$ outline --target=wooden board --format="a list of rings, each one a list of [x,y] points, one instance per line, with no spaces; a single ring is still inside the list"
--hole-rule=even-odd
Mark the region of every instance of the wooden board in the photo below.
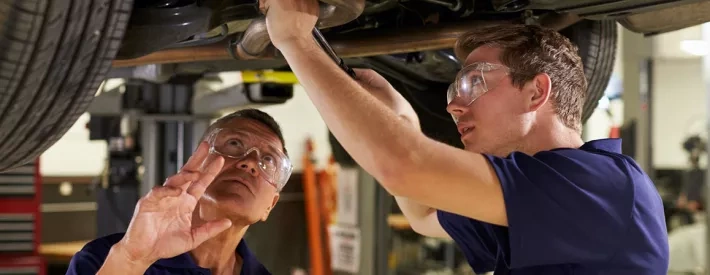
[[[389,214],[387,218],[388,225],[392,228],[398,230],[407,230],[411,229],[411,227],[408,221],[404,215],[398,214]]]
[[[49,262],[69,262],[75,253],[81,250],[88,241],[71,241],[73,242],[50,243],[44,243],[40,244],[40,254]]]

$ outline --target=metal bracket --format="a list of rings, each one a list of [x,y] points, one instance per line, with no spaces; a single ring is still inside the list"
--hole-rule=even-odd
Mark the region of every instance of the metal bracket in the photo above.
[[[239,84],[224,88],[218,91],[198,90],[192,103],[192,110],[194,115],[213,115],[218,112],[233,109],[240,109],[250,107],[257,107],[284,103],[293,97],[293,85],[287,84],[265,83],[252,83],[250,84]]]
[[[523,21],[525,25],[538,25],[538,27],[541,23],[540,18],[539,16],[535,16],[532,10],[525,10],[525,11],[522,16]]]
[[[112,78],[137,79],[143,80],[156,83],[165,83],[167,82],[176,75],[175,65],[171,64],[151,64],[147,65],[144,65],[132,67],[117,67],[111,68],[106,77],[107,79]]]

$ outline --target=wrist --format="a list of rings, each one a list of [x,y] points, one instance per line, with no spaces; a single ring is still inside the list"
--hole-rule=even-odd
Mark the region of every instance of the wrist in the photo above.
[[[128,249],[126,248],[124,243],[121,241],[112,246],[105,262],[101,269],[104,270],[114,270],[114,268],[118,268],[125,271],[124,275],[125,274],[143,274],[154,261],[149,259],[143,258],[137,258],[131,255]]]
[[[313,38],[314,37],[293,37],[288,39],[284,39],[283,41],[279,41],[278,44],[274,43],[274,47],[275,46],[283,53],[281,54],[287,55],[291,53],[300,53],[312,51],[315,49],[319,49],[319,47]]]

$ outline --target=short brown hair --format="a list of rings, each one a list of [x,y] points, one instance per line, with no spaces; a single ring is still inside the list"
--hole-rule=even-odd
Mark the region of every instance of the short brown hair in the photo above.
[[[586,96],[587,82],[584,73],[584,68],[576,46],[571,43],[567,38],[554,30],[534,25],[508,24],[483,26],[466,33],[460,37],[455,46],[455,52],[458,58],[463,61],[472,51],[481,46],[488,46],[503,49],[500,58],[502,63],[510,68],[512,84],[520,88],[538,74],[547,73],[552,81],[551,101],[559,118],[568,127],[580,132],[582,125],[581,119]]]

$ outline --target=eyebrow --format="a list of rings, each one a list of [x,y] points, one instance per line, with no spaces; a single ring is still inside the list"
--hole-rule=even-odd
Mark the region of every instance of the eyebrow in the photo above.
[[[238,129],[232,129],[235,131],[232,133],[240,137],[246,138],[251,140],[257,138],[261,138],[257,136],[259,135],[248,130]],[[261,143],[262,143],[268,147],[268,149],[272,150],[279,153],[283,155],[285,155],[286,154],[280,150],[279,147],[274,146],[265,141],[264,142],[262,137],[261,139]]]

